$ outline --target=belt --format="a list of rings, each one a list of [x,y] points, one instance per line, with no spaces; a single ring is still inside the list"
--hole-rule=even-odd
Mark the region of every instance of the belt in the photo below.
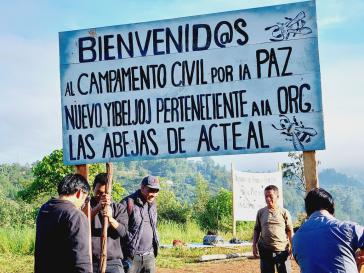
[[[139,256],[143,256],[141,257],[146,256],[153,254],[153,251],[149,251],[147,252],[136,254],[134,255]]]

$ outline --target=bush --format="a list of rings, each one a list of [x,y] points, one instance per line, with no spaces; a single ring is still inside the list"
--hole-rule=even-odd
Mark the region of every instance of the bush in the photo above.
[[[221,189],[216,196],[210,197],[207,203],[203,214],[201,214],[198,220],[199,224],[200,224],[201,228],[208,230],[220,231],[227,232],[232,230],[232,192],[225,189]]]
[[[6,227],[34,227],[36,215],[38,210],[33,206],[21,201],[15,201],[7,198],[3,196],[0,196],[0,226],[5,228]]]
[[[189,220],[191,212],[190,207],[186,204],[181,204],[176,198],[174,192],[170,190],[168,186],[162,184],[161,189],[157,198],[158,208],[158,221],[173,221],[177,223],[185,223]]]

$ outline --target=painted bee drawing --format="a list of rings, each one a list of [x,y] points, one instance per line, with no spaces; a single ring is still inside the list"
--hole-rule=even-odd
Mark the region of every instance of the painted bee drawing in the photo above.
[[[273,123],[272,125],[276,130],[281,131],[283,132],[280,133],[289,137],[284,140],[288,141],[292,141],[293,145],[295,149],[300,151],[304,150],[304,143],[308,143],[311,141],[311,137],[317,135],[317,131],[314,128],[306,127],[303,125],[302,121],[298,122],[295,116],[293,116],[293,122],[291,122],[289,118],[285,115],[280,114],[282,115],[278,115],[281,117],[280,122],[280,128],[277,128]]]
[[[272,41],[280,41],[287,40],[291,37],[290,36],[294,37],[297,35],[306,35],[312,33],[312,32],[311,28],[305,26],[306,22],[304,19],[306,14],[302,11],[298,13],[296,17],[292,19],[293,18],[285,17],[286,20],[288,20],[284,23],[279,23],[279,22],[272,26],[266,27],[265,29],[266,31],[272,29],[272,35],[274,37],[269,39]]]

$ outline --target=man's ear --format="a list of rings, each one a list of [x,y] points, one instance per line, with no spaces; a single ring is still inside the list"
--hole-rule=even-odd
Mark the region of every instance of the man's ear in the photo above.
[[[81,196],[81,189],[79,189],[76,193],[76,198],[78,198],[78,200]]]

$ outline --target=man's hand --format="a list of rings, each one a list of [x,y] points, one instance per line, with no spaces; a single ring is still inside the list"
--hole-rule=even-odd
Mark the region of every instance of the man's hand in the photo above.
[[[258,247],[257,249],[257,244],[254,244],[253,242],[253,254],[255,258],[259,258]]]
[[[119,223],[113,218],[112,213],[112,209],[110,205],[107,205],[107,208],[102,210],[102,214],[105,218],[105,216],[108,217],[109,224],[116,230],[119,225]]]
[[[112,209],[110,205],[107,205],[107,208],[102,210],[102,214],[103,216],[107,216],[109,220],[113,218],[112,215]]]
[[[99,201],[97,205],[92,209],[91,214],[92,219],[101,211],[102,211],[105,206],[109,206],[111,204],[111,200],[110,196],[104,193],[104,194],[101,195],[96,197],[96,199],[99,199]]]
[[[102,194],[100,197],[100,200],[97,206],[99,209],[100,210],[104,208],[106,206],[111,204],[111,199],[110,195],[106,194]]]

